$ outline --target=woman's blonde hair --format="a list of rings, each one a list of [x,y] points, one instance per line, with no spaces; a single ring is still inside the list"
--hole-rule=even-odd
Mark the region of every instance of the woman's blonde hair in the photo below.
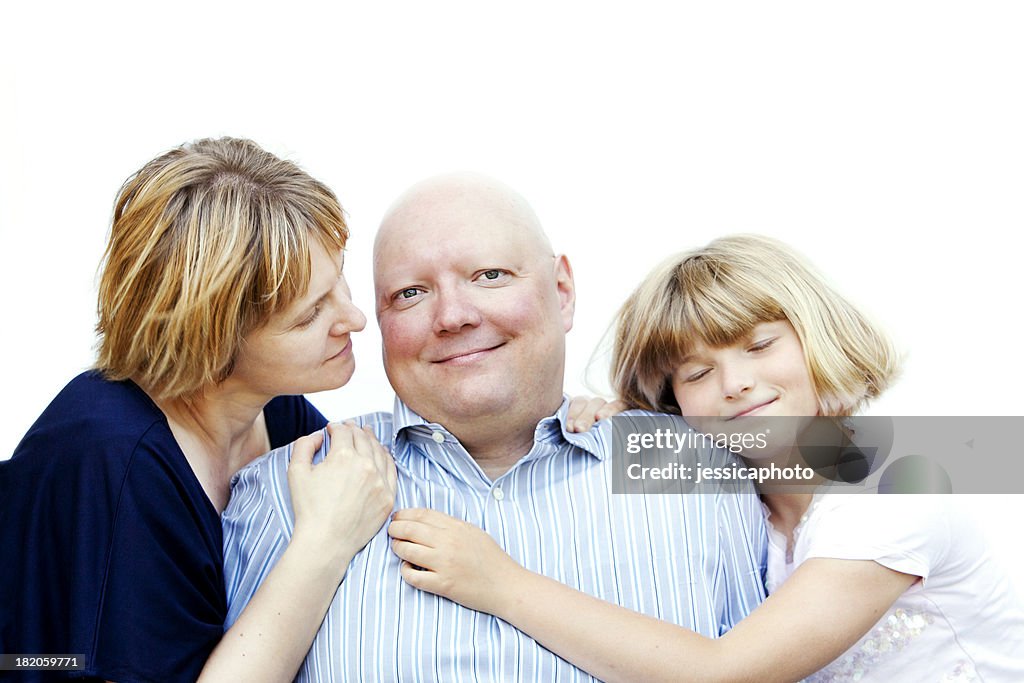
[[[661,264],[639,285],[619,311],[616,322],[611,375],[613,386],[624,401],[639,408],[679,414],[680,410],[673,394],[671,379],[680,362],[698,342],[711,347],[729,346],[746,336],[756,324],[788,319],[799,337],[822,415],[841,416],[853,414],[866,400],[880,394],[898,373],[899,359],[888,337],[832,288],[791,248],[773,239],[754,235],[737,235],[718,239],[702,248],[674,256]]]
[[[100,337],[96,367],[111,380],[133,379],[156,399],[188,398],[229,376],[245,336],[307,291],[310,275],[310,248],[317,242],[330,252],[343,249],[348,236],[343,211],[332,191],[291,162],[277,158],[249,140],[222,138],[197,140],[163,154],[147,164],[124,183],[117,198],[110,235],[101,267],[97,331]]]

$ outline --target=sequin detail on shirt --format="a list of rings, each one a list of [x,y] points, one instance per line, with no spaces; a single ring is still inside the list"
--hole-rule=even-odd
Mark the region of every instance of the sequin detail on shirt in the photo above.
[[[855,648],[850,650],[824,669],[806,679],[809,683],[852,682],[861,680],[878,662],[903,650],[910,641],[920,635],[933,621],[933,615],[923,612],[909,612],[903,609],[897,609],[878,626],[864,637]],[[953,678],[948,680],[964,681],[973,680],[970,678]]]

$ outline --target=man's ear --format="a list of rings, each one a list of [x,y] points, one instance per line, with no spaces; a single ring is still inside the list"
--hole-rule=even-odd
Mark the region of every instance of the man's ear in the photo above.
[[[554,273],[559,301],[559,305],[565,332],[571,331],[574,315],[576,294],[573,273],[570,263],[565,255],[560,255],[555,258]]]

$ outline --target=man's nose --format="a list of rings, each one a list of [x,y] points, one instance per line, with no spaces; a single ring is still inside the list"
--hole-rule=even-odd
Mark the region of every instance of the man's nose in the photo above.
[[[434,327],[435,334],[458,332],[465,327],[476,327],[481,323],[482,317],[480,311],[473,300],[472,294],[463,288],[457,286],[437,291],[435,296]]]

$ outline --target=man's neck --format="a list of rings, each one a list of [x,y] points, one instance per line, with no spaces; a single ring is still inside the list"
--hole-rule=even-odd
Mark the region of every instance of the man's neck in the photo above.
[[[556,402],[552,399],[551,405],[538,406],[535,410],[517,415],[507,414],[476,418],[460,423],[442,423],[459,441],[474,460],[492,481],[506,473],[531,450],[534,444],[537,426],[540,421],[556,413],[561,405],[562,398],[559,394]]]
[[[514,438],[506,433],[503,439],[495,442],[492,438],[486,442],[468,442],[460,437],[460,441],[466,449],[490,480],[494,481],[508,471],[532,449],[534,442],[534,428],[527,434]]]

